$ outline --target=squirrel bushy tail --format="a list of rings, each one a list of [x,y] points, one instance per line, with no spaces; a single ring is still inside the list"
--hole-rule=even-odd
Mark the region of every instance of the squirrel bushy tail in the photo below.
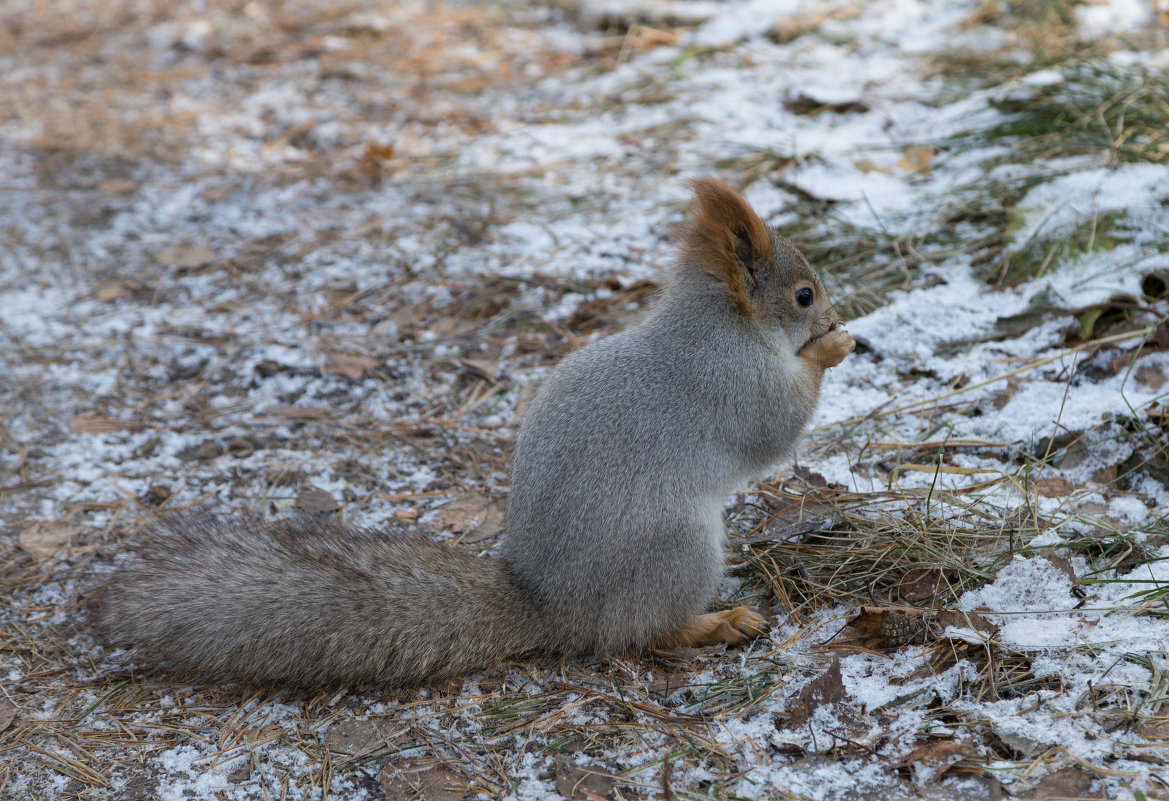
[[[517,584],[508,565],[498,558],[477,558],[467,552],[396,531],[355,528],[308,517],[268,522],[246,516],[190,513],[161,521],[152,539],[106,587],[99,615],[108,641],[133,646],[177,672],[251,683],[309,687],[403,686],[441,681],[544,649],[541,618],[532,600]]]

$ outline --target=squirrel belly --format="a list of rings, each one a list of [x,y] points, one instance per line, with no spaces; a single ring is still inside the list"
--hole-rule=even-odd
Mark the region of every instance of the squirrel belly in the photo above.
[[[304,516],[270,523],[239,515],[186,514],[162,522],[154,538],[106,581],[99,620],[108,638],[176,671],[213,679],[309,687],[399,686],[440,681],[531,654],[615,653],[635,648],[741,642],[766,630],[762,617],[744,607],[709,613],[723,570],[723,501],[741,482],[760,475],[792,450],[814,411],[824,370],[841,362],[853,348],[818,277],[792,244],[765,225],[739,194],[711,178],[693,182],[696,203],[671,280],[645,323],[568,355],[538,391],[522,423],[516,445],[508,517],[498,557],[482,558],[398,531],[355,528]]]

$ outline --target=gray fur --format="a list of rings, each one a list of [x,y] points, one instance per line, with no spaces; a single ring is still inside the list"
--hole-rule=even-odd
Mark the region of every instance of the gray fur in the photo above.
[[[248,517],[187,514],[165,520],[150,543],[106,587],[100,622],[110,642],[135,646],[153,661],[165,663],[172,671],[214,679],[308,687],[418,684],[451,677],[542,649],[532,600],[516,587],[505,562],[479,557],[398,531],[343,527],[306,516],[269,523]]]
[[[682,266],[651,317],[639,327],[614,335],[567,357],[541,389],[526,414],[515,449],[507,532],[500,551],[551,618],[560,621],[565,646],[575,651],[618,651],[646,644],[681,627],[711,603],[723,570],[723,503],[729,492],[789,454],[815,407],[819,382],[794,354],[812,334],[811,326],[784,327],[777,316],[773,329],[746,322],[712,275]],[[785,243],[771,269],[816,279],[799,255]]]
[[[699,230],[647,322],[569,355],[539,391],[522,424],[515,453],[508,522],[498,558],[481,558],[398,532],[347,528],[304,517],[270,524],[244,517],[183,516],[165,523],[150,544],[109,582],[100,620],[111,641],[135,647],[152,661],[209,678],[306,686],[402,685],[436,681],[532,653],[616,652],[646,645],[683,628],[714,600],[723,565],[723,500],[729,492],[789,454],[815,407],[823,367],[839,362],[846,350],[824,363],[797,354],[837,322],[820,281],[792,245],[751,217],[763,239],[741,232],[743,202],[730,190],[710,180],[696,183],[697,194],[718,199],[695,218]],[[797,286],[815,288],[816,304],[802,309],[793,302]],[[693,261],[718,256],[717,270]]]

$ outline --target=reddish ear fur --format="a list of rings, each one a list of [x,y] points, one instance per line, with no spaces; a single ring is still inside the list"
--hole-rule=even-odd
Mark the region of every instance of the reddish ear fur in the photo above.
[[[722,279],[739,309],[750,317],[751,311],[750,295],[755,283],[755,270],[772,258],[773,248],[771,238],[764,223],[739,194],[724,183],[712,178],[700,178],[691,182],[696,204],[684,241],[684,261]]]

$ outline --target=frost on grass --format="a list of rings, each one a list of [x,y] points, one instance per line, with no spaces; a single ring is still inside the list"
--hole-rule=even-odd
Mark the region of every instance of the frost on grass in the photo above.
[[[15,4],[0,11],[0,177],[0,353],[0,507],[3,513],[0,796],[37,798],[516,797],[598,797],[992,798],[997,792],[1157,797],[1169,734],[1165,716],[1169,362],[1169,191],[1163,10],[1151,3],[797,2],[605,2],[573,5],[401,3],[374,9],[310,3],[182,5],[135,15],[113,3]],[[743,649],[511,666],[434,689],[306,697],[186,683],[99,646],[89,627],[89,595],[159,513],[207,503],[278,515],[310,507],[361,524],[407,525],[479,552],[494,547],[501,508],[515,423],[552,363],[575,345],[637,322],[660,282],[691,175],[726,178],[820,267],[861,348],[826,379],[816,422],[796,461],[728,502],[732,558],[723,596],[776,611],[771,635]],[[913,633],[893,645],[879,626],[892,619]]]

